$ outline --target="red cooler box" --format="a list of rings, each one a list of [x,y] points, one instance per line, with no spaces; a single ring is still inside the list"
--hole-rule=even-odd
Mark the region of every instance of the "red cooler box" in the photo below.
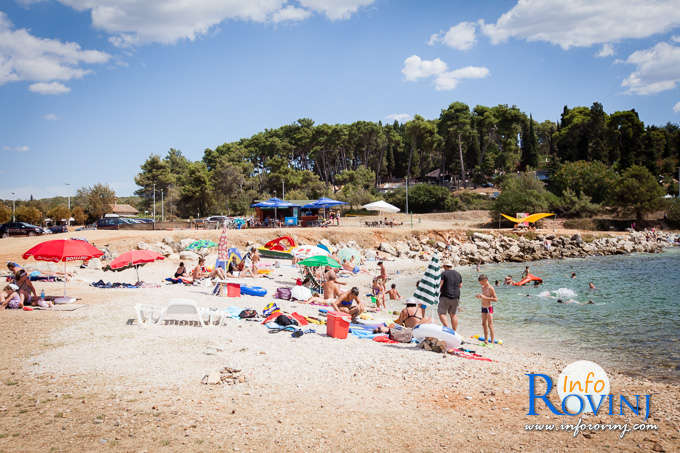
[[[346,313],[333,311],[327,313],[327,335],[334,338],[342,339],[346,339],[348,334],[351,320],[351,316]]]
[[[227,297],[239,297],[241,296],[240,289],[240,284],[238,283],[227,283]]]

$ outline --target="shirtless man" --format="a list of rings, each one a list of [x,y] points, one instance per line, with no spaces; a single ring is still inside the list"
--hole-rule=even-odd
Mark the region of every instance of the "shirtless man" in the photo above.
[[[351,290],[341,294],[335,301],[331,303],[334,310],[350,314],[354,319],[365,311],[365,305],[359,298],[359,289],[354,286]]]
[[[339,282],[336,281],[335,273],[328,273],[326,278],[327,278],[323,285],[323,297],[320,295],[316,295],[303,302],[306,303],[317,303],[315,304],[329,303],[329,300],[333,300],[340,296],[341,293],[338,287]]]
[[[402,297],[399,293],[396,287],[396,284],[391,284],[391,289],[386,292],[390,296],[390,300],[400,300]]]

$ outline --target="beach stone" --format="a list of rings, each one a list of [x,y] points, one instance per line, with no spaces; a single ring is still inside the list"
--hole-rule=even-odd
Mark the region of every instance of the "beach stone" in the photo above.
[[[183,251],[179,254],[179,258],[182,260],[198,260],[199,256],[197,253],[190,251]]]
[[[435,244],[436,249],[440,251],[444,251],[448,245],[441,241],[437,241]]]
[[[169,246],[165,244],[160,244],[158,248],[158,252],[164,256],[169,256],[174,253],[174,249]]]
[[[146,250],[150,249],[150,246],[146,243],[142,241],[139,241],[136,246],[137,250]]]
[[[187,249],[185,248],[197,241],[193,238],[186,238],[181,240],[180,241],[180,245],[182,250]]]
[[[477,241],[486,242],[491,242],[494,240],[494,236],[489,234],[482,234],[484,233],[475,232],[472,236],[473,240]]]
[[[393,256],[397,257],[399,254],[395,248],[394,246],[393,246],[389,243],[385,242],[381,242],[379,246],[379,250],[389,254]]]

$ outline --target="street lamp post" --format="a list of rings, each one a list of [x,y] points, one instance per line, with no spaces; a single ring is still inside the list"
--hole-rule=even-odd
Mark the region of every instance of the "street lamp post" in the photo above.
[[[67,227],[70,226],[71,211],[70,194],[70,189],[67,189],[68,192],[67,197],[68,202],[67,203],[68,208],[67,223]],[[70,186],[70,183],[63,183],[67,186]]]
[[[156,220],[156,213],[155,188],[156,183],[153,183],[153,220],[154,224]]]

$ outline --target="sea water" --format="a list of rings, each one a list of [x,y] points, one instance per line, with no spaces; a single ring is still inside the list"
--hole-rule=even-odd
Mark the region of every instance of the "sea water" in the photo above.
[[[680,380],[680,248],[673,248],[659,254],[645,254],[538,261],[529,263],[507,263],[481,266],[480,271],[488,276],[492,285],[499,279],[500,284],[496,289],[499,300],[494,306],[494,321],[496,338],[541,352],[551,357],[591,360],[627,373],[658,379]],[[475,265],[457,269],[463,277],[459,331],[465,336],[482,333],[480,303],[474,296],[480,292]],[[544,282],[541,286],[505,286],[501,283],[506,275],[511,275],[515,281],[519,280],[526,264],[530,266],[531,273],[542,278]],[[395,280],[402,295],[412,295],[420,271],[396,276]],[[436,307],[430,307],[427,315],[437,318]],[[387,303],[391,309],[401,309],[401,304]],[[597,289],[589,289],[589,282],[593,282]]]

